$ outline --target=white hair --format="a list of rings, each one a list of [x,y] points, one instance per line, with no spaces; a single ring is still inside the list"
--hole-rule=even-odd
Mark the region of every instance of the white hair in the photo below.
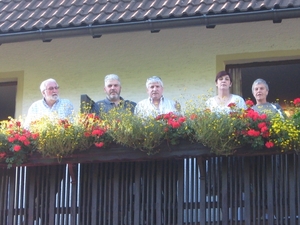
[[[52,78],[48,78],[50,79],[45,80],[41,83],[40,88],[40,89],[42,93],[45,89],[46,90],[47,85],[49,84],[47,83],[54,82],[57,84],[56,80]]]
[[[263,84],[265,87],[267,91],[269,91],[269,87],[267,83],[264,79],[258,78],[260,79],[256,79],[253,83],[252,88],[252,93],[254,91],[254,87],[259,84]]]
[[[149,86],[149,84],[154,83],[159,83],[163,88],[163,83],[160,77],[156,76],[151,76],[153,77],[148,78],[146,82],[146,88],[150,87]]]
[[[121,82],[119,76],[115,74],[109,74],[105,76],[104,81],[106,87],[109,80],[115,80],[119,81],[120,86],[121,84]]]

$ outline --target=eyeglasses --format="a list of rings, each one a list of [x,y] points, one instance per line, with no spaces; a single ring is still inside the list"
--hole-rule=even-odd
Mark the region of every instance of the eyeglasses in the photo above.
[[[46,90],[51,91],[55,90],[53,89],[58,90],[59,88],[59,86],[55,86],[57,87],[52,87],[46,88]]]

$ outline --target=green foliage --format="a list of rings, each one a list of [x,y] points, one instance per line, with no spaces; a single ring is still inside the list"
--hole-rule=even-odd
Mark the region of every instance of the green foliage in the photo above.
[[[179,144],[182,139],[200,143],[210,148],[212,153],[223,155],[231,155],[236,149],[246,146],[250,146],[252,150],[259,151],[264,148],[276,148],[282,151],[300,151],[300,99],[295,99],[292,110],[294,114],[287,118],[282,118],[278,115],[259,114],[251,109],[252,101],[245,101],[249,108],[245,110],[239,109],[233,103],[229,106],[231,109],[230,113],[212,112],[202,105],[195,105],[189,104],[182,116],[171,113],[160,115],[155,118],[144,118],[132,114],[130,110],[112,110],[100,118],[94,114],[80,113],[67,119],[61,119],[53,117],[44,117],[32,124],[30,130],[22,128],[22,120],[17,120],[10,118],[6,121],[0,121],[0,162],[6,162],[8,167],[22,165],[35,150],[46,156],[61,158],[77,151],[85,151],[92,146],[101,147],[107,146],[112,142],[131,148],[138,149],[150,155],[159,152],[162,143],[167,142],[169,146]]]
[[[116,110],[111,110],[111,112],[105,115],[104,121],[106,121],[106,125],[108,128],[108,134],[112,137],[113,141],[124,146],[129,147],[143,151],[147,152],[148,154],[152,154],[156,153],[156,148],[162,143],[165,134],[164,129],[164,125],[160,121],[149,118],[144,118],[133,115],[130,111],[121,112]]]
[[[0,126],[0,161],[3,161],[5,158],[5,161],[8,165],[8,169],[14,165],[18,166],[27,160],[28,155],[35,151],[36,141],[38,134],[31,132],[21,127],[22,123],[20,120],[16,120],[12,118],[8,118],[10,119],[6,121],[1,121]]]
[[[92,114],[79,114],[79,115],[66,119],[44,117],[36,121],[32,124],[30,129],[34,132],[39,134],[39,137],[37,141],[37,151],[41,153],[46,156],[54,156],[60,159],[64,156],[72,154],[76,150],[86,150],[94,144],[98,147],[104,146],[104,142],[103,137],[105,137],[106,129],[103,122],[99,118]]]
[[[210,148],[213,153],[219,154],[223,154],[227,155],[232,153],[235,149],[241,146],[241,143],[239,142],[237,134],[240,121],[233,117],[228,116],[228,114],[217,113],[213,113],[207,110],[206,111],[202,111],[198,113],[192,114],[189,117],[189,123],[194,132],[193,136],[196,141]]]

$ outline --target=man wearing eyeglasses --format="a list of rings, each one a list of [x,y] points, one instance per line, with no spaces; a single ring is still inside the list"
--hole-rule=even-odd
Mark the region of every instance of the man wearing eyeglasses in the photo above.
[[[55,79],[50,78],[42,82],[40,86],[40,90],[43,96],[43,99],[37,101],[32,104],[29,109],[25,120],[24,126],[25,128],[29,128],[30,127],[30,123],[39,119],[45,116],[54,116],[54,115],[61,119],[64,119],[70,117],[73,112],[74,108],[73,104],[67,99],[60,99],[59,96],[59,87]]]

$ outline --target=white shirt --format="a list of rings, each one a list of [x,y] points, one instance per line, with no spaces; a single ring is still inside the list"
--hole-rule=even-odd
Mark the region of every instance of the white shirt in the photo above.
[[[233,103],[235,104],[237,108],[246,109],[247,109],[247,107],[245,103],[244,99],[237,95],[233,94],[231,94],[231,98],[227,105],[221,105],[217,102],[215,97],[213,97],[209,98],[206,102],[206,107],[210,109],[213,112],[222,112],[227,113],[231,112],[231,108],[227,106],[231,103]]]
[[[155,117],[162,114],[166,114],[172,112],[176,113],[177,112],[176,105],[177,104],[175,101],[167,99],[168,98],[162,97],[161,97],[159,105],[156,107],[153,103],[151,98],[148,98],[141,101],[137,103],[137,104],[134,111],[135,114],[145,117],[151,117],[149,116]]]
[[[72,114],[74,109],[73,105],[69,100],[65,99],[58,99],[52,107],[49,107],[45,100],[41,99],[33,103],[30,107],[27,114],[24,125],[25,128],[29,128],[31,122],[39,119],[45,116],[49,116],[50,117],[55,115],[59,118],[61,119],[65,119],[66,118]]]

